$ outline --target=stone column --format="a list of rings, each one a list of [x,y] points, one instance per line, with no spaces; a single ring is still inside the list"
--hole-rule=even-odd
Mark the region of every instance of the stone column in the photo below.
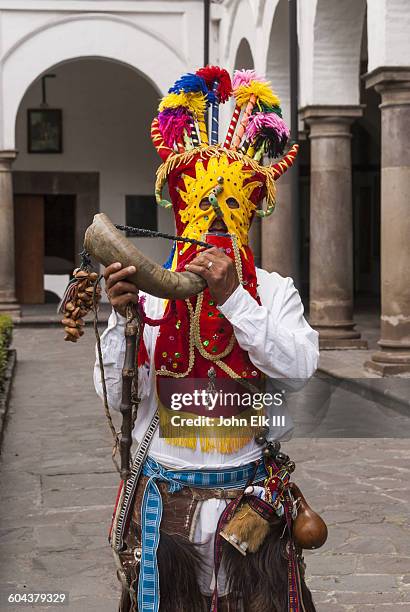
[[[21,313],[15,294],[14,223],[13,193],[12,178],[12,163],[16,156],[16,152],[11,150],[4,150],[0,152],[0,313],[6,313],[10,314],[15,318],[19,318]]]
[[[293,278],[297,284],[298,279],[297,244],[298,237],[297,226],[295,220],[295,212],[293,208],[291,182],[291,173],[295,170],[292,168],[283,175],[277,181],[276,209],[272,215],[261,220],[262,256],[262,267],[270,272],[274,271],[286,277],[289,276]]]
[[[338,349],[367,348],[367,343],[360,338],[360,333],[354,329],[353,312],[353,237],[351,159],[351,125],[354,119],[361,116],[362,110],[357,106],[313,106],[302,109],[302,116],[310,127],[311,153],[310,222],[310,323],[319,331],[320,347],[324,349]]]
[[[380,351],[374,354],[365,366],[383,375],[396,374],[410,371],[410,148],[409,144],[410,130],[410,68],[379,68],[366,76],[366,86],[375,88],[381,96],[381,283],[381,337],[379,341]]]

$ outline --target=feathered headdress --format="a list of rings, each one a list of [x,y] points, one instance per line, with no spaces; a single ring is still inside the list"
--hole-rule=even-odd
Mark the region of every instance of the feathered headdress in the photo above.
[[[175,212],[179,212],[187,206],[187,198],[180,196],[186,185],[183,176],[195,177],[197,162],[201,163],[203,173],[212,158],[227,160],[217,166],[223,168],[235,163],[236,172],[239,164],[243,171],[242,189],[246,191],[255,210],[249,213],[264,217],[272,213],[275,205],[275,182],[293,163],[298,151],[298,145],[294,144],[280,161],[263,166],[263,157],[276,158],[283,155],[289,138],[289,130],[282,118],[279,98],[273,91],[269,82],[253,70],[237,70],[231,80],[227,71],[217,66],[207,66],[194,73],[188,73],[179,78],[160,102],[158,115],[152,123],[151,132],[153,142],[163,161],[157,173],[156,196],[158,204],[167,208],[173,205],[162,197],[162,188],[168,179]],[[224,142],[219,145],[219,105],[228,101],[233,95],[235,106]],[[266,211],[256,206],[265,196],[267,201]],[[216,201],[220,190],[210,185]],[[210,118],[210,131],[206,124]]]

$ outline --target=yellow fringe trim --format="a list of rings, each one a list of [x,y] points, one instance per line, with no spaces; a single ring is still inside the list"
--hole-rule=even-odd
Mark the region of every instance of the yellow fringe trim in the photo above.
[[[258,428],[250,425],[244,427],[212,426],[200,426],[200,428],[195,428],[191,426],[177,426],[171,424],[171,417],[177,414],[183,418],[197,418],[199,415],[179,411],[177,412],[168,409],[159,402],[160,430],[160,434],[166,441],[170,445],[196,450],[199,445],[202,452],[218,452],[222,454],[231,454],[240,450],[245,446],[253,439]],[[239,418],[248,418],[252,415],[261,414],[261,411],[257,411],[249,409],[236,416]],[[193,429],[199,430],[199,436],[194,436],[190,435]],[[175,437],[176,428],[181,432],[181,436]],[[234,434],[240,432],[239,436]]]
[[[224,148],[216,144],[215,146],[197,147],[182,153],[176,153],[168,157],[166,161],[159,166],[156,176],[155,194],[161,194],[164,185],[170,173],[182,165],[188,164],[195,158],[206,159],[212,157],[220,157],[225,154],[229,159],[236,161],[240,161],[246,166],[265,177],[267,208],[274,209],[276,200],[276,187],[274,177],[274,173],[269,166],[265,167],[244,153]]]

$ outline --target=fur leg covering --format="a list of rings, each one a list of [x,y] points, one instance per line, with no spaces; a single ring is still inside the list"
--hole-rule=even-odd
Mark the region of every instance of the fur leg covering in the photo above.
[[[244,612],[259,612],[266,609],[272,612],[288,612],[288,561],[286,551],[286,538],[282,536],[285,525],[282,521],[271,526],[270,533],[256,553],[249,553],[245,556],[241,555],[234,547],[224,542],[223,561],[231,594],[235,599],[240,610],[239,603],[244,602],[243,608]],[[315,608],[311,594],[305,583],[302,573],[300,572],[302,596],[305,612],[315,612]]]
[[[162,531],[157,554],[160,583],[160,612],[207,612],[206,601],[199,588],[198,581],[198,576],[201,564],[201,560],[199,546],[192,543],[181,535],[170,535]],[[138,612],[137,602],[133,601],[127,590],[123,588],[118,612]],[[133,574],[131,587],[138,593],[138,568]]]
[[[200,591],[198,584],[198,577],[201,564],[200,547],[179,535],[169,535],[162,532],[158,552],[158,564],[160,580],[160,612],[207,612],[204,598]]]

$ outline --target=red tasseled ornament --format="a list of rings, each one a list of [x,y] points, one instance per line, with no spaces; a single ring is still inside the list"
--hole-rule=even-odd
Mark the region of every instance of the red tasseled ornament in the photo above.
[[[208,65],[196,71],[196,74],[204,79],[207,85],[208,89],[212,90],[214,82],[218,80],[218,85],[216,91],[219,103],[225,103],[229,99],[232,94],[232,85],[230,76],[226,69],[221,68],[218,66],[212,66]]]

